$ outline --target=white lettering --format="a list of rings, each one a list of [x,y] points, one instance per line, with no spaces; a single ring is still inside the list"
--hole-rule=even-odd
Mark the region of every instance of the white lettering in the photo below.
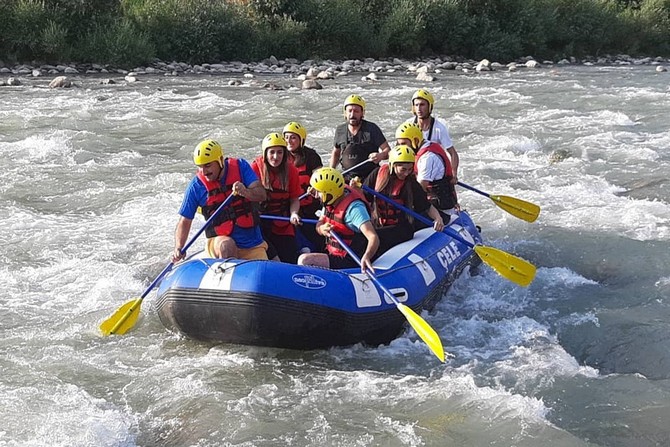
[[[453,263],[461,254],[455,242],[451,241],[448,245],[441,249],[437,254],[438,259],[444,268],[448,269],[449,264]]]

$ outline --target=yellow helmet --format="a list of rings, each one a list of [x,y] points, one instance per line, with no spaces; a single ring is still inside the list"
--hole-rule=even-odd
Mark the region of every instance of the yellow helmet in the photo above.
[[[356,105],[360,106],[365,112],[366,103],[364,99],[360,96],[355,94],[350,94],[345,100],[343,106],[343,110],[344,108],[345,110],[348,105]]]
[[[421,99],[426,100],[429,104],[429,113],[432,113],[433,108],[434,104],[434,98],[431,93],[424,89],[419,89],[413,94],[411,101],[411,109],[414,114],[415,112],[414,99]]]
[[[207,164],[216,161],[222,166],[223,151],[221,145],[217,142],[213,140],[204,140],[197,145],[194,151],[193,156],[194,163],[199,166]]]
[[[342,174],[334,168],[328,167],[323,167],[313,172],[310,180],[310,185],[320,193],[324,204],[331,204],[337,200],[344,192],[344,179]],[[328,200],[327,194],[331,194],[332,198]]]
[[[390,169],[392,170],[395,163],[415,163],[415,154],[414,150],[410,147],[406,145],[396,145],[389,153],[389,161]]]
[[[307,135],[306,129],[300,123],[296,122],[288,122],[284,127],[282,132],[283,134],[288,133],[293,133],[299,136],[301,140],[301,146],[304,146]]]
[[[424,139],[423,133],[417,123],[402,123],[396,130],[395,137],[397,139],[403,138],[404,139],[408,139],[411,141],[411,145],[413,149],[418,150],[423,143]]]
[[[283,136],[276,132],[274,132],[265,136],[262,142],[262,148],[263,154],[269,148],[275,146],[281,146],[285,148],[288,146]]]

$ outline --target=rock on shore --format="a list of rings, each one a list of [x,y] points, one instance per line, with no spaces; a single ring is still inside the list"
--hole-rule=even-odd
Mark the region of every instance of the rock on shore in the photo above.
[[[136,67],[132,71],[99,64],[21,64],[8,66],[0,60],[0,76],[4,74],[9,76],[8,80],[0,80],[0,85],[21,85],[20,77],[26,79],[44,77],[51,75],[56,76],[48,87],[66,87],[75,85],[64,75],[83,77],[90,75],[105,75],[121,77],[127,83],[140,82],[143,76],[222,75],[244,76],[245,82],[234,82],[235,86],[254,82],[254,75],[281,75],[303,82],[293,88],[324,88],[319,81],[325,81],[357,73],[366,73],[360,80],[373,83],[380,82],[379,74],[384,73],[404,74],[414,76],[420,81],[429,83],[439,79],[440,74],[449,71],[485,74],[491,71],[506,71],[533,70],[567,65],[602,66],[651,65],[659,73],[667,71],[666,66],[670,65],[670,59],[659,57],[634,58],[627,55],[588,57],[581,60],[574,58],[539,62],[530,55],[505,65],[485,59],[477,61],[456,57],[438,57],[419,60],[408,60],[397,58],[378,60],[370,58],[339,61],[326,60],[322,61],[306,60],[301,62],[294,58],[278,59],[274,55],[261,61],[248,63],[236,61],[215,63],[191,64],[180,62],[167,62],[155,60],[147,66]],[[108,80],[99,83],[115,83]]]

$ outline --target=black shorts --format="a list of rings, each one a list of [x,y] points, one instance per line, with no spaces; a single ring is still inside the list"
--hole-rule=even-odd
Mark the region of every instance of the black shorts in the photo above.
[[[347,255],[343,257],[335,256],[331,254],[328,254],[330,266],[331,269],[344,269],[360,267],[351,257]]]

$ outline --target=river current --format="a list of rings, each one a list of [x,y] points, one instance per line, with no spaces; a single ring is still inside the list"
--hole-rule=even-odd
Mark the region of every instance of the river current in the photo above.
[[[445,73],[426,87],[407,75],[381,75],[374,85],[352,75],[325,82],[324,90],[269,90],[260,87],[266,80],[287,87],[299,80],[259,77],[256,85],[228,86],[229,76],[143,77],[133,84],[100,85],[96,77],[81,77],[72,89],[47,89],[48,80],[25,80],[23,86],[0,89],[0,446],[541,446],[652,446],[670,443],[670,77],[649,67],[579,67],[479,74]],[[165,330],[152,307],[153,293],[144,301],[141,320],[126,336],[101,337],[97,326],[127,300],[140,295],[168,261],[183,190],[194,173],[191,157],[194,146],[205,137],[220,140],[226,155],[251,159],[259,153],[262,136],[296,119],[310,132],[307,141],[327,162],[336,125],[342,122],[342,100],[351,93],[363,94],[368,104],[366,118],[378,124],[390,141],[397,125],[409,117],[410,96],[424,86],[436,96],[435,113],[447,122],[461,161],[459,179],[486,192],[522,198],[542,206],[541,216],[533,225],[514,218],[480,195],[460,189],[459,200],[483,229],[485,243],[525,258],[538,267],[536,280],[526,289],[509,282],[485,266],[475,275],[462,275],[427,319],[453,357],[441,365],[411,330],[384,347],[356,346],[309,352],[196,342]]]

